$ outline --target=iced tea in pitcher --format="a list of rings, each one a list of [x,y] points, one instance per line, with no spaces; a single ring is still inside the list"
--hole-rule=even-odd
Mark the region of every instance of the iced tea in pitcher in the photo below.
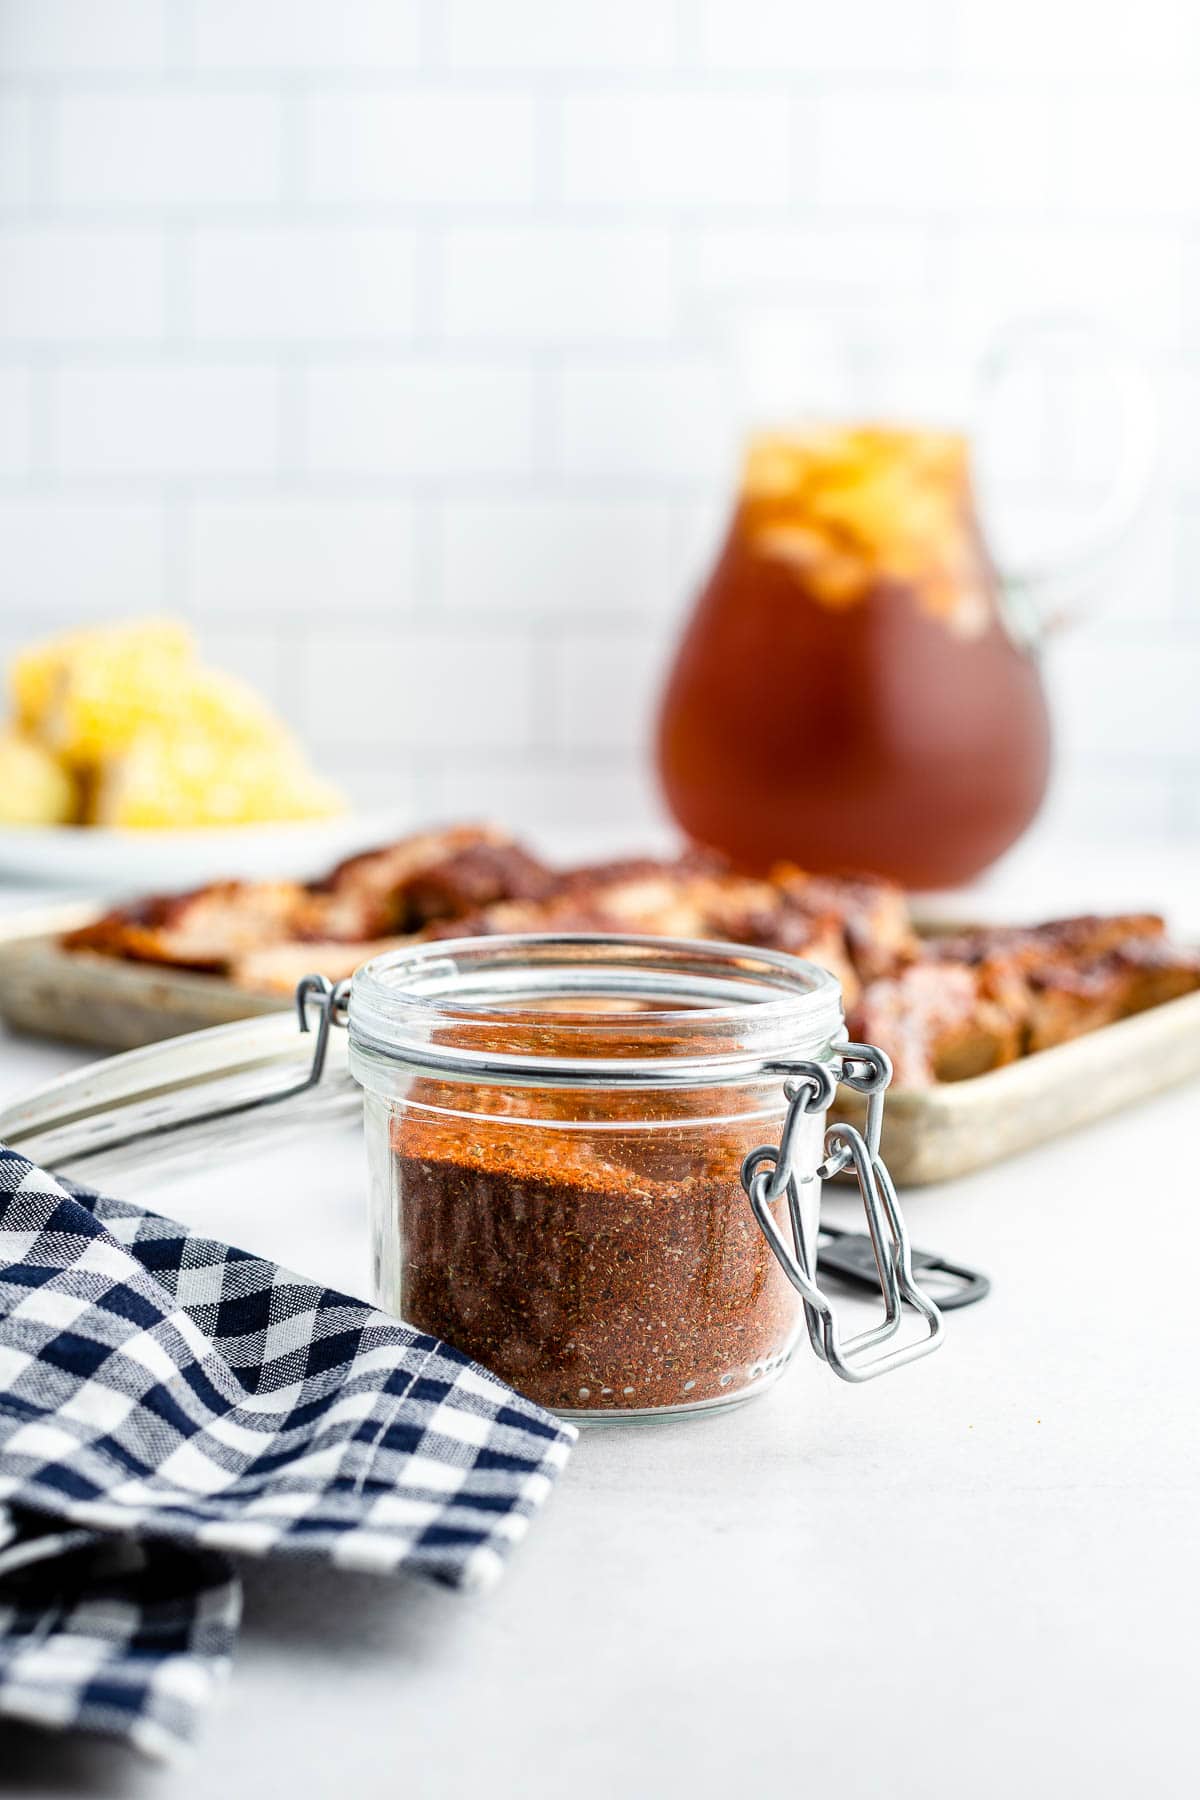
[[[1049,726],[1041,680],[1031,650],[1012,633],[976,516],[965,439],[954,433],[879,427],[826,427],[799,435],[762,435],[751,441],[729,536],[683,637],[664,695],[659,730],[660,775],[674,815],[691,838],[724,851],[749,870],[786,858],[817,870],[871,869],[918,888],[968,880],[1014,842],[1038,810],[1048,778]]]

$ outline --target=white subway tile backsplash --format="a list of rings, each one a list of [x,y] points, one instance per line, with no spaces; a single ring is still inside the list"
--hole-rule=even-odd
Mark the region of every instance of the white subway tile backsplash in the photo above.
[[[52,419],[58,469],[70,476],[128,476],[261,475],[272,473],[280,459],[278,377],[273,369],[256,366],[163,364],[147,366],[133,363],[100,367],[69,365],[58,371],[53,380]]]
[[[946,53],[945,15],[937,0],[908,0],[904,6],[887,6],[876,0],[840,0],[839,5],[798,9],[792,0],[698,0],[703,60],[714,69],[771,73],[784,69],[801,77],[849,72],[913,73],[942,65]]]
[[[681,611],[691,604],[716,562],[728,531],[736,499],[736,483],[713,483],[706,491],[681,504],[677,513],[673,538],[673,566],[678,571],[679,597],[676,607],[676,616],[682,625]]]
[[[446,477],[521,474],[532,466],[534,438],[533,381],[526,371],[474,363],[413,361],[404,363],[314,364],[306,376],[307,466],[316,473],[335,475]]]
[[[676,310],[673,247],[669,234],[661,230],[553,225],[522,228],[488,227],[451,231],[446,234],[443,268],[443,327],[448,337],[553,344],[589,340],[665,339],[670,333]]]
[[[669,645],[661,633],[634,632],[612,629],[604,633],[572,633],[558,646],[555,661],[561,740],[567,751],[615,751],[631,748],[649,753],[660,691],[666,670]]]
[[[249,70],[266,74],[360,70],[372,73],[411,68],[420,60],[421,0],[290,0],[201,0],[193,9],[193,51],[195,67],[206,72]]]
[[[753,209],[786,205],[791,195],[793,148],[790,102],[786,91],[770,89],[762,92],[568,92],[562,101],[563,131],[562,181],[566,204],[582,208],[631,206]]]
[[[1182,251],[1182,287],[1183,339],[1185,348],[1194,353],[1200,350],[1200,237],[1189,233],[1185,239]]]
[[[1097,633],[1057,646],[1050,668],[1063,748],[1069,760],[1091,757],[1189,759],[1200,761],[1200,711],[1195,702],[1200,688],[1200,638],[1153,641],[1131,634],[1104,640]]]
[[[317,93],[307,104],[305,150],[308,196],[317,203],[405,203],[425,207],[445,205],[524,205],[534,197],[534,101],[522,94],[468,90],[429,91],[417,88],[399,88],[386,92]]]
[[[1006,0],[1003,5],[973,4],[957,8],[951,40],[955,66],[975,76],[1052,79],[1077,84],[1090,78],[1117,78],[1123,83],[1148,79],[1189,79],[1200,70],[1194,8],[1188,0],[1146,0],[1135,8],[1117,7],[1106,9],[1102,20],[1089,0]]]
[[[389,835],[427,826],[436,813],[428,779],[401,752],[390,752],[365,763],[351,754],[326,751],[321,760],[321,773],[337,781],[357,809],[374,814],[379,824],[378,841]]]
[[[281,623],[275,630],[224,618],[203,618],[198,634],[200,653],[213,666],[226,670],[254,686],[293,728],[304,731],[306,724],[286,629]]]
[[[193,608],[198,617],[237,615],[241,619],[271,618],[296,624],[367,612],[387,615],[409,608],[416,594],[415,525],[413,502],[399,498],[372,500],[332,498],[307,494],[276,498],[197,500],[192,520]]]
[[[1155,490],[1124,541],[1104,563],[1084,596],[1100,623],[1131,627],[1153,635],[1168,635],[1169,622],[1179,615],[1181,536],[1178,512],[1171,496],[1160,487]],[[1193,614],[1195,624],[1200,627],[1200,607]]]
[[[58,126],[56,199],[69,206],[104,207],[119,211],[155,208],[167,213],[198,206],[260,207],[279,198],[282,172],[282,112],[279,98],[270,93],[173,92],[65,92],[57,101]]]
[[[667,67],[675,53],[678,13],[677,0],[604,0],[604,4],[570,5],[558,0],[508,0],[500,7],[491,0],[440,0],[447,64],[463,70],[502,70],[514,72],[560,70],[565,72],[657,69]]]
[[[1051,200],[1056,163],[1054,130],[1062,102],[1040,93],[954,93],[935,87],[884,90],[865,85],[804,95],[797,103],[815,139],[815,158],[806,178],[812,198],[827,206],[895,208],[917,215],[961,210],[968,218],[988,209],[1037,211]]]
[[[657,615],[670,606],[676,586],[672,507],[665,500],[612,500],[541,496],[536,498],[448,501],[442,506],[441,553],[444,605],[455,610],[518,615],[543,614],[569,618],[584,615],[640,617]]]
[[[1177,558],[1168,587],[1174,618],[1186,632],[1200,636],[1200,516],[1194,506],[1186,506],[1177,513],[1174,541]]]
[[[1180,765],[1160,772],[1157,784],[1159,791],[1170,793],[1172,806],[1169,829],[1159,835],[1167,836],[1175,843],[1200,837],[1200,761],[1190,767]],[[1100,831],[1108,829],[1111,836],[1111,828],[1101,824]]]
[[[1164,471],[1185,495],[1200,496],[1200,367],[1189,362],[1172,368],[1162,396],[1161,411]]]
[[[0,207],[22,208],[31,201],[33,190],[33,139],[36,103],[28,96],[12,89],[0,89]]]
[[[149,72],[163,69],[166,55],[168,0],[21,0],[5,0],[0,35],[0,76],[112,72]]]
[[[664,358],[645,365],[622,364],[565,368],[560,376],[559,397],[562,465],[570,475],[679,483],[710,479],[731,470],[737,451],[738,432],[727,374],[714,359],[674,360]]]
[[[366,341],[410,337],[416,318],[416,234],[400,226],[375,227],[283,226],[273,224],[200,229],[194,233],[192,256],[193,323],[197,338],[218,340],[255,339],[295,342],[326,338]]]
[[[434,765],[441,754],[531,745],[535,734],[535,693],[533,663],[528,643],[515,632],[452,631],[397,623],[388,629],[367,631],[319,626],[308,633],[302,654],[311,734],[322,745],[423,752]]]
[[[1183,246],[1179,234],[1148,229],[1081,228],[1059,225],[966,225],[943,253],[939,275],[960,342],[981,342],[1014,317],[1058,312],[1099,319],[1142,349],[1179,342],[1184,314]]]
[[[30,467],[33,451],[34,429],[33,425],[34,383],[31,374],[25,368],[0,366],[0,475],[24,475]]]
[[[1197,167],[1200,163],[1200,117],[1194,93],[1137,92],[1093,94],[1066,93],[1055,101],[1059,152],[1047,181],[1052,200],[1082,215],[1119,213],[1194,219],[1197,203]]]
[[[893,391],[899,384],[918,389],[916,417],[946,410],[939,392],[955,373],[937,270],[945,252],[934,250],[930,233],[915,227],[812,220],[802,227],[733,226],[700,231],[685,246],[685,317],[709,340],[728,346],[728,365],[740,421],[747,427],[827,414],[914,410],[906,397]],[[935,386],[926,379],[926,364],[942,363]]]
[[[1073,769],[1061,771],[1053,778],[1038,828],[1055,832],[1068,841],[1101,838],[1124,840],[1171,836],[1174,812],[1170,763],[1151,764],[1139,771],[1126,770],[1102,759]]]
[[[664,810],[648,770],[635,758],[588,760],[565,766],[561,756],[544,753],[518,768],[492,758],[468,759],[433,771],[425,783],[426,816],[449,819],[491,818],[532,837],[536,845],[538,832],[550,834],[564,861],[603,854],[602,844],[612,844],[612,832],[620,830],[620,841],[636,848],[644,844],[652,848],[665,835]]]
[[[0,611],[24,614],[66,624],[81,618],[101,618],[164,610],[167,604],[164,524],[161,507],[152,502],[80,498],[57,495],[0,496],[0,543],[5,548],[0,563]]]
[[[940,274],[941,249],[936,257],[929,233],[913,226],[875,222],[869,225],[811,217],[802,223],[699,226],[691,239],[694,253],[687,285],[702,295],[720,297],[728,295],[826,304],[844,298],[872,297],[883,291],[921,292]]]
[[[1153,498],[1127,544],[1079,587],[1081,618],[1047,650],[1059,721],[1059,774],[1049,816],[1065,831],[1200,832],[1200,424],[1200,21],[1190,0],[1148,0],[1136,10],[1043,0],[853,0],[815,10],[776,0],[341,0],[0,0],[0,637],[171,605],[196,620],[207,651],[263,686],[369,802],[450,816],[486,812],[557,836],[619,825],[632,843],[663,819],[642,746],[666,647],[717,552],[748,427],[833,412],[965,421],[976,356],[998,324],[1044,312],[1101,317],[1145,360],[1164,416]],[[1128,437],[1096,372],[1057,352],[1009,383],[976,449],[997,557],[1011,564],[1084,522]]]
[[[113,342],[128,340],[154,341],[163,335],[166,319],[166,264],[162,237],[158,233],[29,224],[0,230],[0,340],[15,342],[91,339]]]

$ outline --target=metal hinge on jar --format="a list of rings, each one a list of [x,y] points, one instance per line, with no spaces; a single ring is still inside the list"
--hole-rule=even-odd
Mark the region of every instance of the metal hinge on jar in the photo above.
[[[812,1349],[843,1381],[863,1382],[931,1353],[941,1342],[944,1321],[938,1308],[918,1285],[913,1274],[911,1247],[892,1180],[880,1153],[884,1092],[893,1074],[889,1057],[876,1046],[848,1043],[837,1047],[835,1063],[800,1062],[772,1065],[772,1072],[783,1074],[789,1105],[779,1146],[760,1146],[743,1162],[742,1182],[757,1220],[785,1274],[802,1299]],[[883,1300],[884,1317],[877,1325],[843,1340],[833,1305],[815,1279],[817,1260],[816,1234],[802,1218],[801,1179],[828,1179],[848,1168],[854,1169],[864,1209]],[[825,1114],[840,1082],[867,1096],[865,1133],[842,1121],[826,1128],[823,1161],[803,1178],[797,1167],[796,1145],[806,1116]],[[873,1355],[900,1332],[905,1304],[925,1321],[926,1329],[919,1338]],[[783,1233],[771,1207],[786,1197],[792,1242]]]

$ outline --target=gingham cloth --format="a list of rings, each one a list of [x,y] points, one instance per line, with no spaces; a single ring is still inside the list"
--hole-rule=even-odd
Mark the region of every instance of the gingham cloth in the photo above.
[[[458,1588],[489,1585],[563,1466],[576,1433],[452,1349],[361,1303],[141,1209],[61,1182],[0,1146],[0,1714],[121,1735],[151,1754],[169,1754],[189,1739],[205,1702],[229,1665],[241,1594],[228,1553],[316,1557],[347,1568],[386,1572],[407,1568]]]

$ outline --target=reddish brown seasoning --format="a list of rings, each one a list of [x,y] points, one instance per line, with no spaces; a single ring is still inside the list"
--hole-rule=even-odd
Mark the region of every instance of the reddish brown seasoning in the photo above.
[[[515,1119],[468,1117],[409,1106],[392,1116],[393,1193],[402,1250],[400,1312],[412,1325],[447,1340],[547,1407],[592,1411],[662,1408],[724,1398],[760,1383],[781,1364],[797,1329],[799,1304],[751,1213],[738,1176],[743,1156],[771,1130],[761,1118],[715,1122],[697,1118],[641,1129],[547,1126]]]

